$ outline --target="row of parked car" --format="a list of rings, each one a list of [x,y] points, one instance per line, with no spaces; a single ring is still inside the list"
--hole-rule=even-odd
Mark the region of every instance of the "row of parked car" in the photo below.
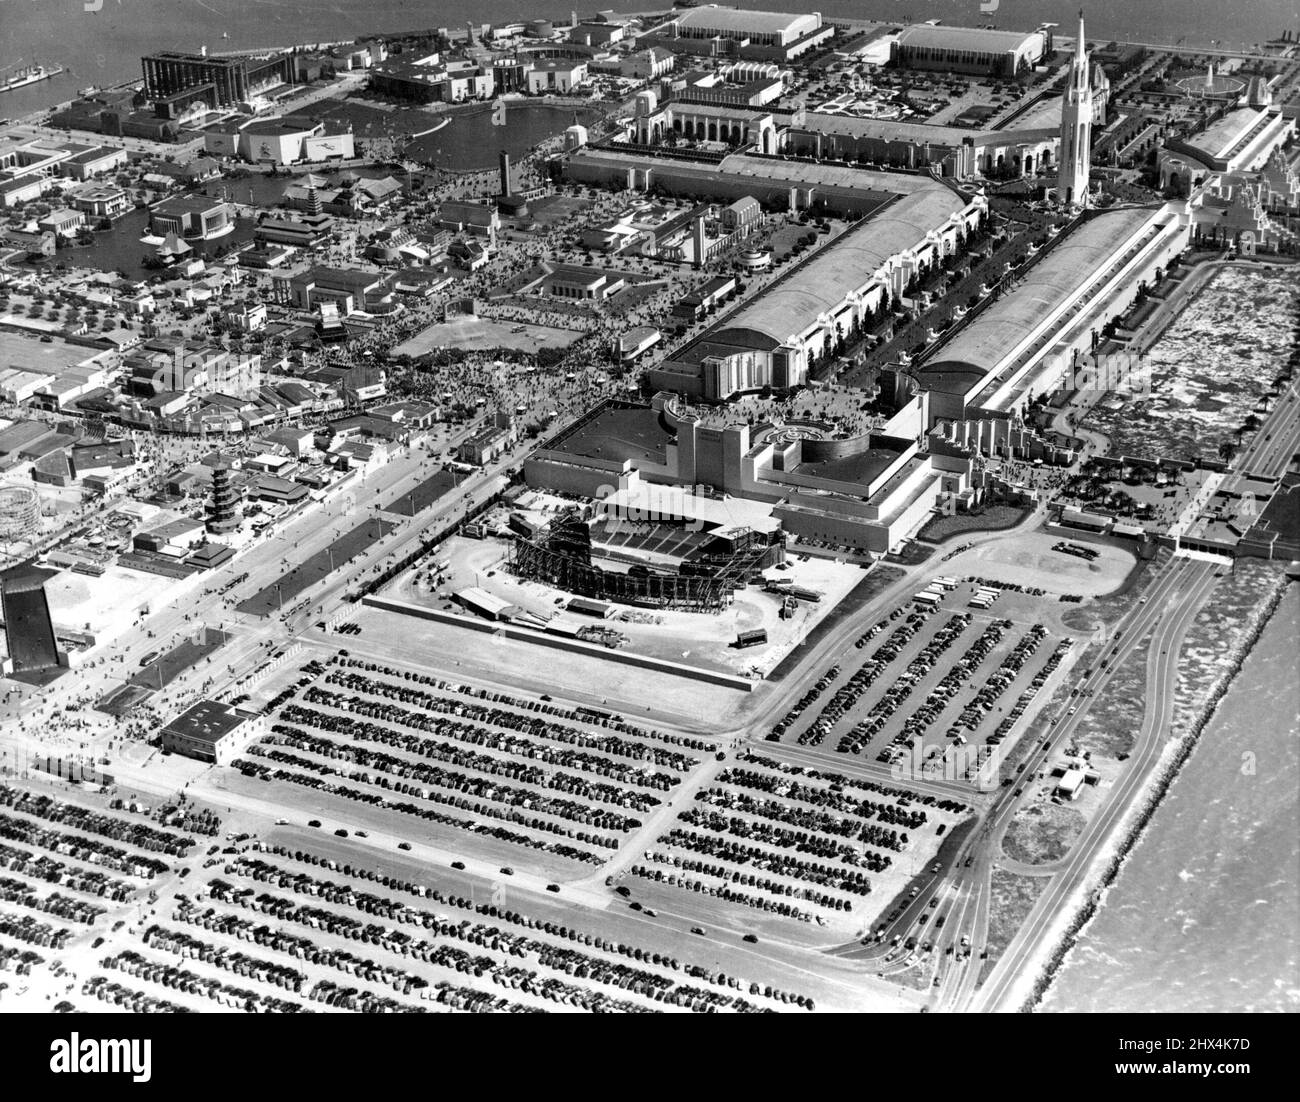
[[[294,704],[281,713],[281,720],[326,731],[348,733],[349,742],[377,744],[421,757],[446,761],[475,760],[490,771],[521,777],[528,772],[546,773],[542,765],[562,766],[579,774],[589,774],[644,788],[667,792],[682,780],[675,772],[646,770],[646,755],[629,752],[615,760],[571,745],[556,745],[532,731],[521,734],[489,728],[472,721],[416,712],[379,702],[312,689],[304,701],[362,717],[361,721]],[[623,806],[634,806],[637,799],[647,801],[640,811],[658,805],[658,799],[645,794],[624,797]],[[476,751],[478,747],[510,755],[504,759]],[[680,757],[673,751],[663,752],[671,758]]]
[[[844,794],[855,790],[879,795],[892,802],[881,806],[880,813],[883,821],[902,823],[912,828],[923,825],[927,819],[925,812],[911,807],[913,803],[961,814],[967,807],[961,802],[927,793],[919,793],[859,776],[849,776],[836,772],[783,762],[753,751],[745,751],[736,759],[739,764],[756,766],[766,772],[748,774],[744,779],[736,782],[763,791],[771,791],[783,796],[799,789],[798,799],[821,805],[828,803]],[[812,785],[803,785],[792,777],[825,782],[831,787],[825,789]],[[885,818],[885,808],[891,809],[890,818]],[[915,821],[907,822],[903,815],[911,816]],[[866,817],[863,811],[854,811]]]
[[[832,866],[787,853],[773,853],[760,847],[729,840],[716,832],[716,823],[702,817],[698,822],[704,831],[673,829],[658,839],[656,843],[712,857],[736,866],[748,866],[791,879],[865,896],[871,891],[869,878],[860,871]],[[735,883],[740,883],[744,875],[733,869],[724,869],[722,874]],[[833,847],[831,853],[818,855],[838,857],[839,853]],[[875,858],[888,860],[878,853]],[[760,840],[769,840],[759,835]]]
[[[82,900],[64,896],[56,892],[44,897],[39,896],[27,882],[7,877],[0,877],[0,901],[51,914],[68,922],[91,924],[101,915],[107,910]]]
[[[1011,626],[1009,621],[999,620],[989,624],[975,641],[940,680],[927,696],[926,700],[905,722],[902,733],[912,740],[920,740],[955,697],[962,683],[969,679]],[[954,727],[949,729],[948,736],[959,741],[966,741]],[[908,746],[914,745],[914,741],[909,741]]]
[[[39,854],[0,843],[0,867],[44,882],[64,886],[83,893],[101,897],[117,903],[127,902],[134,893],[134,886],[125,881],[109,877],[105,872],[95,869],[84,869],[68,865],[46,854]]]
[[[171,866],[155,858],[129,852],[95,838],[87,838],[50,829],[28,820],[0,814],[0,838],[38,849],[46,850],[112,871],[121,872],[147,879],[166,873]]]
[[[993,709],[997,701],[1016,679],[1023,668],[1037,650],[1047,633],[1043,625],[1035,624],[1029,630],[1025,638],[1021,639],[996,670],[992,672],[974,698],[958,718],[957,724],[973,733]]]
[[[16,812],[56,824],[69,826],[84,833],[96,835],[126,843],[145,850],[181,857],[197,843],[194,838],[154,828],[146,824],[101,813],[80,805],[57,800],[44,794],[0,786],[0,806],[12,808]]]
[[[505,705],[511,708],[552,716],[557,720],[586,723],[640,739],[645,739],[698,751],[712,750],[711,742],[691,736],[673,734],[637,726],[616,715],[591,708],[569,708],[554,704],[549,696],[544,695],[537,699],[515,697],[507,693],[450,682],[411,671],[399,671],[380,664],[350,659],[345,651],[340,651],[336,661],[339,669],[380,676],[388,680],[375,685],[382,695],[398,685],[389,683],[404,682],[414,685],[423,685],[443,695]],[[465,710],[456,714],[474,715],[466,705]]]
[[[102,961],[103,968],[119,970],[130,976],[138,978],[191,995],[207,998],[221,1005],[250,1012],[273,1013],[291,1013],[302,1012],[302,1004],[269,994],[232,986],[214,978],[202,976],[180,967],[150,959],[132,950],[125,950]]]
[[[246,758],[237,758],[230,764],[245,776],[294,784],[322,793],[374,807],[380,810],[405,814],[430,822],[461,829],[473,834],[550,853],[584,863],[601,864],[606,858],[566,841],[551,841],[501,826],[490,826],[479,819],[450,814],[428,804],[435,803],[479,817],[495,818],[539,831],[549,831],[588,845],[605,848],[617,848],[617,840],[564,828],[518,809],[501,809],[485,805],[466,796],[432,792],[400,780],[388,786],[397,793],[417,798],[424,802],[390,799],[375,792],[359,789],[328,778],[342,775],[338,770],[315,763],[299,763],[321,771],[316,774],[301,772],[296,769],[274,767]]]
[[[1073,640],[1066,639],[1059,642],[1040,670],[1031,681],[1029,687],[1022,692],[1008,715],[1000,722],[995,730],[986,740],[987,744],[996,746],[1001,743],[1019,718],[1023,715],[1032,701],[1073,645]]]
[[[64,948],[73,935],[72,929],[43,922],[31,915],[20,915],[0,914],[0,934],[10,939],[53,949],[57,951]]]
[[[842,753],[859,753],[877,735],[911,695],[916,684],[924,678],[970,623],[970,614],[959,613],[951,616],[909,663],[871,709],[866,717],[841,737],[837,750]],[[899,752],[909,744],[909,735],[901,731],[892,740],[892,747]],[[891,648],[888,652],[887,661],[897,656],[898,651]]]

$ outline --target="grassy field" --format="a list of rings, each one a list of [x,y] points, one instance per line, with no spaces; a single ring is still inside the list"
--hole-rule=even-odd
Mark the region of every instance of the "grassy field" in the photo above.
[[[1076,730],[1075,738],[1082,749],[1114,758],[1126,755],[1132,750],[1136,734],[1143,722],[1146,705],[1146,677],[1150,640],[1149,635],[1132,653],[1109,681],[1102,696],[1093,699]]]
[[[1075,808],[1045,802],[1027,807],[1016,814],[1004,839],[1003,849],[1007,856],[1015,860],[1034,865],[1048,864],[1065,856],[1081,832],[1086,822],[1085,817]]]
[[[414,490],[395,497],[384,506],[384,511],[403,516],[413,516],[427,508],[451,490],[456,484],[456,478],[450,471],[442,470],[420,483]]]
[[[151,689],[161,689],[198,662],[204,657],[224,644],[229,636],[220,630],[204,627],[194,639],[187,639],[145,666],[129,680],[132,684]]]
[[[330,547],[315,554],[239,604],[237,610],[251,615],[266,616],[286,607],[301,593],[334,571],[344,566],[393,529],[395,525],[389,521],[374,519],[364,521],[335,541]]]
[[[1044,876],[1027,876],[995,870],[991,876],[992,902],[986,947],[988,954],[981,975],[981,982],[1012,940],[1050,880]]]
[[[938,544],[956,536],[973,531],[993,531],[1011,528],[1020,523],[1028,514],[1029,510],[1016,506],[998,504],[973,513],[937,517],[928,523],[918,534],[919,539]]]

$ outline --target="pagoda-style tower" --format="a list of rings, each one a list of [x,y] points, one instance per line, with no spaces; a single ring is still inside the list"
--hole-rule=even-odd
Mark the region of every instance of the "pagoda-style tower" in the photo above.
[[[214,534],[227,534],[236,530],[240,523],[240,507],[242,503],[242,492],[233,482],[231,465],[224,461],[219,461],[213,470],[213,480],[212,493],[207,509],[206,527],[208,532]]]

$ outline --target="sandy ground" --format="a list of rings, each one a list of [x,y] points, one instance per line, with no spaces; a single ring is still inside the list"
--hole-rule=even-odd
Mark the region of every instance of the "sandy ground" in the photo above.
[[[1102,553],[1092,562],[1054,551],[1050,548],[1064,537],[1054,533],[1033,532],[1010,539],[992,541],[967,551],[942,564],[944,574],[960,578],[976,576],[1041,589],[1048,593],[1099,596],[1112,591],[1122,583],[1137,560],[1128,551],[1109,546],[1093,545]]]
[[[194,584],[192,579],[177,580],[161,576],[110,566],[101,577],[95,577],[68,570],[49,580],[45,587],[52,619],[56,625],[94,634],[99,645],[110,639],[118,632],[128,626],[144,604],[157,609]]]
[[[355,657],[372,656],[446,672],[463,673],[466,678],[538,693],[549,693],[598,707],[605,705],[624,713],[630,720],[665,723],[712,735],[739,725],[737,710],[749,695],[739,690],[621,664],[574,652],[554,650],[476,630],[447,625],[368,607],[355,620],[362,628],[361,635],[329,636],[331,643],[349,650]]]

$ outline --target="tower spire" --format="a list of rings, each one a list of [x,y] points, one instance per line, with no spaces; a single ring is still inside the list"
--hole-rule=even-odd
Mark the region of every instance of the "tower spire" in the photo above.
[[[1079,28],[1076,49],[1063,99],[1057,176],[1058,196],[1063,203],[1086,206],[1088,191],[1090,144],[1093,109],[1092,88],[1086,46],[1083,9],[1079,13]]]

